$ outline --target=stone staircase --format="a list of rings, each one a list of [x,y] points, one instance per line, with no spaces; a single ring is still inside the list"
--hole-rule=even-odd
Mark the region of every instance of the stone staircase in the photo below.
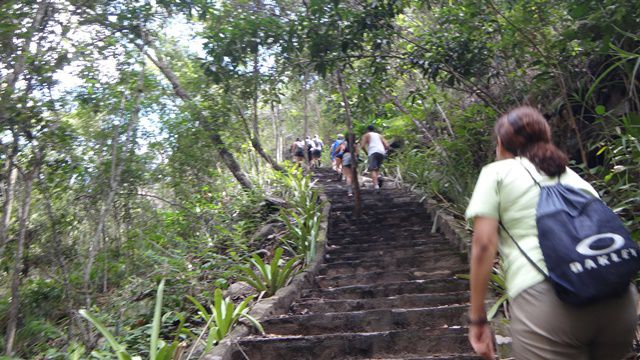
[[[356,359],[477,359],[468,343],[465,324],[469,295],[467,282],[455,278],[453,274],[469,272],[466,261],[443,236],[430,233],[431,222],[424,207],[401,190],[385,189],[378,194],[368,189],[362,190],[363,215],[357,219],[352,215],[353,199],[347,197],[344,182],[337,182],[331,169],[318,169],[314,176],[332,205],[330,215],[325,260],[312,288],[304,290],[302,296],[292,306],[288,315],[268,319],[262,322],[267,335],[254,335],[240,339],[232,356],[233,360]]]

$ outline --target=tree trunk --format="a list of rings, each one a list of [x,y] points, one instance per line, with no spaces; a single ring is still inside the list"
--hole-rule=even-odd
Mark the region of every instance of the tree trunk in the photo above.
[[[88,310],[91,306],[91,288],[90,277],[100,240],[103,235],[104,228],[109,211],[113,204],[115,196],[118,190],[121,174],[124,168],[125,162],[134,131],[138,124],[139,116],[144,84],[145,68],[143,67],[139,76],[137,88],[134,95],[134,107],[131,118],[127,127],[125,141],[123,145],[122,158],[119,160],[118,149],[118,144],[119,128],[115,125],[112,143],[112,152],[111,171],[109,185],[109,191],[106,199],[100,210],[97,229],[90,241],[87,257],[87,262],[84,269],[83,278],[85,301],[85,305]],[[123,99],[123,110],[124,108],[124,97]]]
[[[302,87],[303,99],[303,109],[304,125],[304,129],[303,140],[305,144],[304,147],[304,156],[307,164],[310,164],[309,153],[307,146],[307,139],[309,131],[308,130],[308,103],[307,84],[308,74],[306,70],[303,79]]]
[[[181,85],[177,77],[165,62],[157,49],[153,48],[152,44],[147,35],[143,33],[143,40],[145,45],[137,45],[143,53],[162,73],[165,77],[172,85],[175,94],[189,106],[197,117],[200,125],[209,135],[209,139],[217,150],[220,157],[227,168],[242,187],[249,190],[254,188],[247,176],[243,173],[234,156],[227,150],[228,148],[222,139],[217,130],[213,128],[200,108],[195,103],[190,96]],[[157,56],[153,57],[145,48],[145,46],[152,48]]]
[[[47,1],[40,1],[33,21],[30,26],[28,35],[21,52],[14,61],[13,71],[7,74],[5,79],[6,85],[0,100],[0,123],[5,123],[12,119],[6,112],[6,105],[11,102],[11,96],[15,90],[15,86],[25,69],[26,61],[30,51],[31,44],[35,36],[34,34],[41,28],[46,19],[47,11],[49,4]]]
[[[46,185],[46,182],[41,181],[40,190],[44,199],[44,203],[50,227],[52,250],[55,262],[57,262],[62,273],[63,293],[62,299],[66,299],[66,310],[70,323],[67,330],[67,336],[70,340],[75,337],[74,324],[76,329],[80,329],[78,335],[83,338],[87,336],[89,332],[82,325],[91,326],[85,322],[79,322],[75,312],[76,307],[74,301],[74,292],[70,282],[69,267],[64,257],[62,246],[62,241],[60,237],[60,230],[57,225],[58,221],[56,219],[52,205],[53,201],[49,190]]]
[[[353,182],[352,183],[354,194],[354,214],[356,218],[360,217],[362,211],[357,166],[357,159],[355,143],[355,137],[353,130],[352,122],[349,103],[344,86],[344,84],[341,70],[339,67],[336,71],[339,91],[342,97],[349,136],[348,141],[349,150],[352,157],[351,166]]]
[[[17,138],[14,137],[14,140],[10,150],[8,148],[5,164],[5,173],[7,176],[7,180],[4,192],[4,198],[5,200],[2,207],[2,217],[0,220],[0,257],[1,259],[8,239],[8,228],[10,224],[12,211],[15,185],[18,172],[14,164],[14,160],[17,152]]]
[[[23,265],[23,261],[30,211],[33,182],[39,172],[41,161],[41,152],[37,148],[32,169],[27,173],[24,182],[24,192],[19,221],[19,233],[10,284],[11,284],[11,295],[8,314],[5,345],[5,355],[9,356],[13,356],[14,352],[14,346],[19,314],[19,290]]]
[[[435,104],[437,108],[441,114],[446,124],[450,134],[452,138],[455,138],[455,134],[452,128],[452,126],[449,120],[444,111],[438,103],[436,102]]]
[[[412,121],[416,127],[426,138],[430,143],[434,143],[434,138],[428,130],[423,126],[421,122],[417,119],[404,107],[400,101],[397,96],[386,93],[384,95],[387,99],[391,100],[395,107],[401,112],[409,117]]]
[[[280,124],[280,120],[276,109],[273,102],[270,105],[272,121],[273,133],[275,141],[275,148],[276,162],[280,163],[283,161],[282,144]]]
[[[251,142],[253,147],[259,155],[277,171],[282,172],[285,170],[264,151],[260,141],[259,130],[258,105],[259,91],[259,71],[258,54],[256,53],[254,57],[254,65],[253,72],[255,84],[254,88],[253,107],[252,126],[253,124],[253,134],[251,137]]]

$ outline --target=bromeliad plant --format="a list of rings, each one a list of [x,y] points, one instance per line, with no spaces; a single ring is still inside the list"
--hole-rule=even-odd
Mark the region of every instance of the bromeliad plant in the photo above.
[[[314,183],[309,175],[305,175],[299,167],[295,166],[287,169],[287,173],[275,173],[276,178],[283,184],[283,195],[288,201],[296,206],[305,207],[309,207],[315,205],[317,202],[317,190],[313,188]]]
[[[285,188],[284,194],[288,201],[292,206],[287,209],[282,209],[279,215],[279,220],[284,223],[289,233],[283,239],[283,244],[286,249],[294,254],[303,256],[305,264],[309,264],[316,256],[316,250],[319,233],[319,227],[321,219],[322,204],[319,200],[318,190],[314,187],[309,175],[304,175],[298,168],[294,167],[285,174],[278,175],[283,183]]]
[[[257,329],[264,334],[263,327],[255,318],[248,314],[250,309],[249,304],[254,298],[254,296],[249,296],[237,306],[228,298],[223,298],[222,292],[218,287],[214,294],[214,303],[209,306],[210,312],[197,300],[190,296],[186,297],[194,304],[198,311],[198,315],[206,322],[206,326],[196,341],[197,343],[201,342],[206,330],[208,334],[204,344],[204,352],[206,352],[227,336],[240,319],[246,319]],[[188,356],[189,358],[196,346],[193,346]]]
[[[316,256],[316,252],[321,214],[319,213],[320,209],[313,207],[305,208],[282,209],[280,213],[280,219],[286,226],[288,233],[282,240],[285,248],[294,254],[304,256],[305,264],[309,264]]]
[[[249,265],[236,267],[244,274],[239,279],[246,282],[260,292],[264,292],[266,297],[274,295],[277,290],[287,285],[299,267],[299,257],[295,256],[289,260],[285,262],[281,259],[284,249],[282,248],[276,248],[273,258],[269,264],[265,263],[258,254],[253,254],[249,261]]]

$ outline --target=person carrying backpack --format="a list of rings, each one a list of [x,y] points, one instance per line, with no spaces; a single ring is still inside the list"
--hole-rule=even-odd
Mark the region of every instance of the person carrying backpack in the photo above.
[[[312,151],[315,145],[314,143],[309,136],[306,136],[305,141],[306,155],[309,167],[312,167],[313,163],[313,158]]]
[[[338,134],[336,139],[333,143],[330,148],[330,158],[332,162],[332,167],[338,174],[338,182],[342,177],[342,153],[338,157],[339,152],[338,151],[340,146],[344,141],[344,137],[342,134]]]
[[[294,155],[294,159],[297,164],[301,166],[304,160],[304,154],[305,142],[300,139],[301,138],[296,138],[295,142],[292,144],[291,149]]]
[[[517,107],[500,118],[494,127],[497,140],[496,160],[482,169],[466,212],[467,219],[473,219],[473,232],[471,256],[471,305],[469,315],[469,339],[475,351],[485,359],[494,359],[493,341],[484,306],[490,274],[499,248],[505,273],[506,289],[510,298],[511,330],[514,358],[519,359],[569,359],[620,360],[630,352],[637,320],[636,311],[637,290],[630,282],[638,267],[638,247],[622,235],[608,228],[610,222],[619,222],[599,199],[593,187],[568,167],[568,157],[551,143],[550,128],[541,113],[533,107]],[[562,195],[562,191],[574,191],[575,199],[588,195],[589,203],[579,211],[567,208],[574,199],[567,195]],[[595,229],[596,233],[566,246],[573,233],[594,227],[594,222],[603,229]],[[600,286],[602,294],[588,293],[592,286],[572,287],[572,281]],[[584,257],[579,260],[562,263],[556,258],[573,253]],[[597,284],[598,276],[610,277],[609,284]],[[581,224],[577,219],[586,212],[592,219]],[[542,213],[552,208],[556,211],[549,217]],[[610,294],[606,294],[608,287],[617,288]],[[548,198],[555,191],[555,199]]]
[[[338,147],[336,156],[340,158],[342,162],[341,168],[343,176],[346,180],[347,190],[347,196],[352,198],[353,194],[353,175],[351,167],[353,162],[357,160],[357,149],[358,148],[354,147],[356,154],[351,154],[349,148],[349,144],[348,140],[344,140]],[[348,138],[348,134],[345,134],[345,137]]]

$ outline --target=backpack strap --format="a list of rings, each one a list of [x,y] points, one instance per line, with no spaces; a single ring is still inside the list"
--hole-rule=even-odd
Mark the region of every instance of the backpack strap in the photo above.
[[[538,186],[541,190],[542,186],[539,181],[537,181],[528,168],[520,161],[520,163],[526,171],[537,186]],[[561,184],[560,177],[560,175],[558,175],[557,178],[557,184]]]
[[[548,274],[543,271],[526,253],[521,247],[511,234],[506,228],[500,220],[499,223],[500,227],[504,230],[514,243],[521,253],[528,261],[545,279],[549,278]]]
[[[541,189],[542,187],[540,183],[535,178],[531,173],[529,169],[521,162],[520,163],[522,166],[526,171],[537,186]]]
[[[548,274],[543,271],[528,255],[522,248],[511,234],[503,224],[501,220],[501,217],[499,213],[500,220],[499,221],[499,225],[510,238],[522,254],[535,269],[541,274],[542,274],[545,279],[548,279]],[[520,163],[526,171],[537,186],[542,190],[542,185],[538,182],[525,165],[520,162]]]

